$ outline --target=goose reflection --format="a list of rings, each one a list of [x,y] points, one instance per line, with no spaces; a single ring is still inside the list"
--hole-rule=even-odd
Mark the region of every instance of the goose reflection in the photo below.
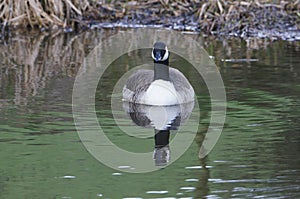
[[[194,107],[194,102],[169,106],[153,106],[138,104],[137,103],[123,102],[123,108],[135,125],[146,128],[154,128],[154,138],[155,142],[154,147],[153,158],[156,166],[165,166],[170,160],[170,149],[169,145],[170,131],[173,130],[177,130],[189,117]]]

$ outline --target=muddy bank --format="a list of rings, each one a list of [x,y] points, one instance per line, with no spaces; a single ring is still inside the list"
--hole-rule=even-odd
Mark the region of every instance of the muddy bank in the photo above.
[[[12,4],[6,5],[4,1],[0,6],[3,11],[0,15],[1,32],[0,37],[2,37],[6,34],[8,29],[20,27],[24,28],[37,28],[43,31],[50,31],[61,28],[68,32],[89,28],[112,28],[116,27],[131,28],[149,27],[162,28],[169,28],[177,30],[192,31],[196,33],[213,34],[229,36],[236,36],[245,38],[252,37],[289,40],[300,40],[300,0],[287,1],[271,0],[205,0],[149,0],[133,1],[123,0],[119,1],[111,0],[96,0],[90,1],[66,0],[68,1],[55,0],[57,6],[53,6],[50,0],[41,1],[35,0],[31,1],[27,4],[19,0],[14,0]],[[15,7],[18,3],[19,7]]]
[[[275,3],[277,1],[234,1],[216,0],[206,1],[188,0],[184,1],[160,0],[154,0],[150,1],[136,1],[124,2],[120,1],[114,4],[99,4],[98,8],[102,15],[100,19],[89,22],[90,27],[126,27],[161,27],[189,31],[201,32],[207,34],[213,34],[235,36],[246,38],[251,37],[291,40],[300,40],[300,1],[282,1]]]
[[[188,0],[184,1],[160,0],[154,0],[150,1],[132,1],[125,3],[120,2],[113,4],[99,4],[98,8],[102,15],[100,20],[96,20],[91,23],[91,27],[141,27],[145,26],[162,27],[183,30],[203,32],[207,34],[218,34],[239,36],[246,37],[270,37],[286,39],[300,39],[299,31],[300,25],[300,1],[296,1],[286,2],[282,1],[276,4],[268,1],[225,1],[221,0],[207,1]]]

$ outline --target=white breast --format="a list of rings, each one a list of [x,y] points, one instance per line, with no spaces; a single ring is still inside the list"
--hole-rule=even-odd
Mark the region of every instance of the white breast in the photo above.
[[[163,80],[156,80],[151,83],[151,84],[147,90],[142,98],[141,102],[144,104],[151,105],[162,106],[179,104],[181,100],[180,100],[174,87],[173,83]]]

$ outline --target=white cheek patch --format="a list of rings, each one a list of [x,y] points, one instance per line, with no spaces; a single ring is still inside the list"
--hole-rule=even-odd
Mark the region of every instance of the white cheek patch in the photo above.
[[[167,60],[169,56],[169,52],[166,46],[165,51],[165,53],[163,58],[160,60],[157,61],[163,61]],[[153,59],[156,60],[156,57],[155,59],[154,55],[153,51],[154,53],[154,47],[152,50],[152,54],[151,54]]]
[[[161,61],[163,61],[167,60],[169,56],[169,52],[166,46],[165,51],[165,52],[164,56]]]

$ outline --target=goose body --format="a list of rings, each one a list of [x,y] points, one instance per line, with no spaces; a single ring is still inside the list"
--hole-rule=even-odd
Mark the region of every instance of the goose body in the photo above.
[[[148,70],[144,69],[138,70],[133,74],[129,77],[126,83],[123,88],[123,100],[128,102],[149,105],[162,106],[166,106],[186,103],[194,101],[194,90],[184,75],[178,70],[169,66],[169,53],[167,48],[164,43],[160,42],[156,42],[154,46],[152,53],[152,57],[154,60],[154,70]]]

